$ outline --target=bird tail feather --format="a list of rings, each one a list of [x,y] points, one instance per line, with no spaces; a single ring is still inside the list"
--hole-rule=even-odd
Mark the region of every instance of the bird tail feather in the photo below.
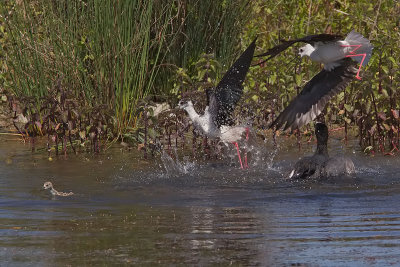
[[[366,56],[363,62],[363,66],[366,66],[371,58],[373,47],[369,40],[353,30],[349,33],[345,39],[345,41],[351,45],[362,45],[353,53],[360,54],[366,54]],[[352,58],[360,64],[361,64],[362,57],[354,57]]]

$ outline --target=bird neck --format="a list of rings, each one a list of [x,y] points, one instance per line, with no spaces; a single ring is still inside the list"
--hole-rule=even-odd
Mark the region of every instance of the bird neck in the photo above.
[[[312,45],[308,44],[303,47],[304,51],[302,56],[306,56],[310,57],[313,51],[314,53],[315,49]]]
[[[186,106],[184,108],[188,114],[190,118],[193,122],[197,121],[199,117],[199,115],[195,110],[192,103],[191,102]]]
[[[319,142],[317,139],[317,148],[315,154],[328,156],[328,154],[327,143],[325,142]]]
[[[58,195],[59,192],[52,187],[51,187],[50,191],[52,195]]]

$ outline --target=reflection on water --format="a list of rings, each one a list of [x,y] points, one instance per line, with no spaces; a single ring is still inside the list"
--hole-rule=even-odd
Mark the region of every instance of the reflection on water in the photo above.
[[[320,182],[291,182],[285,179],[290,167],[301,154],[294,155],[281,149],[272,162],[267,152],[262,158],[270,164],[254,164],[250,170],[243,171],[222,162],[192,162],[188,159],[182,160],[165,156],[159,161],[149,163],[130,153],[109,150],[106,155],[83,155],[67,159],[61,158],[49,162],[43,154],[32,155],[27,147],[0,142],[0,233],[0,263],[7,266],[19,265],[48,266],[68,265],[79,266],[83,265],[176,264],[192,265],[229,264],[252,265],[321,265],[326,266],[361,265],[397,265],[400,260],[400,186],[399,179],[400,163],[398,157],[383,157],[367,158],[357,152],[352,155],[357,166],[357,179],[341,177]],[[75,195],[68,197],[53,197],[41,187],[46,180],[52,181],[56,189],[65,192],[73,191]]]

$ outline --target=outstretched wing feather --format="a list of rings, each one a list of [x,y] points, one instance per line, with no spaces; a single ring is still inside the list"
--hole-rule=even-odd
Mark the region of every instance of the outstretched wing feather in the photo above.
[[[319,34],[315,35],[311,35],[296,39],[292,40],[284,41],[276,46],[272,48],[271,48],[266,52],[262,54],[254,56],[256,57],[260,57],[269,56],[259,64],[261,64],[265,62],[274,57],[288,48],[294,44],[298,42],[303,42],[308,43],[314,46],[315,43],[320,42],[331,42],[336,41],[342,39],[342,35],[322,34]]]
[[[214,93],[209,93],[209,99],[210,103],[209,110],[218,128],[223,125],[233,125],[234,121],[232,117],[233,112],[237,103],[240,99],[243,93],[243,83],[250,66],[254,54],[256,38],[241,55],[225,74],[217,86]]]
[[[270,128],[274,127],[278,129],[284,126],[284,130],[290,128],[293,130],[306,124],[317,117],[322,111],[329,100],[338,93],[342,91],[354,77],[357,71],[355,64],[351,59],[347,58],[342,60],[341,65],[330,71],[324,69],[310,80],[304,87],[300,94],[296,96],[288,106],[280,114],[270,126]]]

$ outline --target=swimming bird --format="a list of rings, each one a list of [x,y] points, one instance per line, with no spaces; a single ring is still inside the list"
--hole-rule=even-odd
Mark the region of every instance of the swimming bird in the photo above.
[[[242,135],[246,134],[246,141],[249,137],[249,128],[244,126],[235,125],[235,121],[233,117],[234,110],[243,93],[243,83],[250,66],[254,54],[256,38],[246,49],[225,74],[214,90],[210,89],[206,90],[207,98],[207,104],[203,115],[199,115],[194,109],[192,101],[180,101],[179,107],[185,110],[188,114],[195,128],[209,138],[214,139],[218,138],[224,143],[231,143],[235,145],[238,155],[241,168],[243,169],[243,164],[241,159],[238,141],[242,139]],[[248,167],[247,162],[247,155],[245,158],[244,167]]]
[[[262,62],[260,64],[274,57],[292,45],[298,42],[308,43],[299,49],[299,54],[301,57],[306,56],[310,57],[314,61],[324,64],[324,69],[330,71],[339,66],[342,59],[347,58],[351,58],[360,64],[359,68],[356,75],[357,79],[361,80],[359,73],[362,66],[366,66],[372,54],[373,47],[368,39],[353,30],[348,34],[344,40],[341,35],[325,34],[310,35],[305,37],[292,40],[284,41],[280,44],[270,49],[265,53],[255,56],[258,57],[269,56]]]
[[[51,182],[50,183],[49,181],[44,183],[43,188],[47,190],[50,190],[50,193],[54,196],[70,196],[74,194],[73,192],[66,193],[64,192],[60,192],[54,189],[54,188]]]
[[[329,177],[329,176],[348,175],[355,173],[355,169],[354,164],[350,158],[344,157],[329,157],[328,152],[327,144],[329,135],[327,126],[324,123],[318,122],[315,125],[315,133],[317,141],[317,148],[313,156],[303,158],[296,163],[294,167],[289,176],[289,178],[299,179]]]

